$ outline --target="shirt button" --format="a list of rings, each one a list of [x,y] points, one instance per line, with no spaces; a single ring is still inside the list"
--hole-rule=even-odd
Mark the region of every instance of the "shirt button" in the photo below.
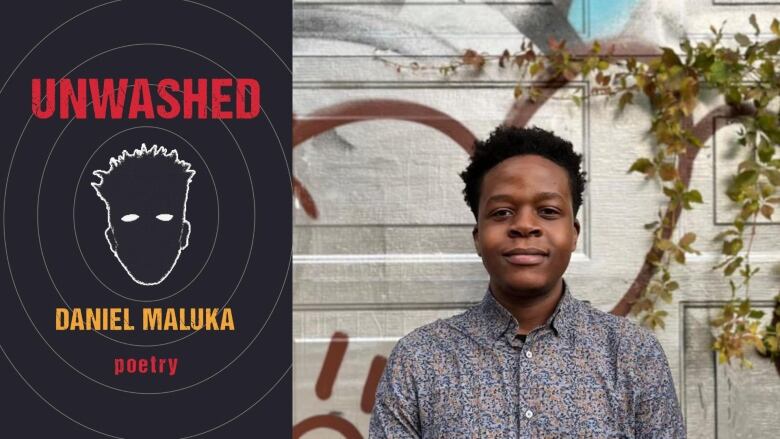
[[[525,354],[527,358],[531,359],[533,356],[532,352],[530,350],[525,352],[527,353]]]
[[[533,412],[531,410],[527,410],[525,413],[526,418],[530,418],[529,419],[533,416]]]

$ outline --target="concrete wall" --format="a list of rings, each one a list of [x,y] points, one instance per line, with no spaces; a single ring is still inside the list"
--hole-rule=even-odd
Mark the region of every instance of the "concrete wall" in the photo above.
[[[457,313],[481,298],[488,280],[470,240],[473,219],[462,199],[459,173],[468,161],[463,146],[472,136],[484,138],[493,127],[513,116],[514,75],[493,65],[480,75],[465,69],[447,78],[435,71],[398,72],[389,63],[445,64],[468,48],[496,54],[518,50],[522,37],[545,49],[548,36],[587,43],[595,39],[623,42],[625,48],[667,45],[678,49],[679,38],[705,39],[710,26],[726,22],[727,40],[737,31],[751,33],[747,17],[754,12],[767,32],[772,17],[780,15],[780,2],[712,0],[674,1],[601,0],[545,1],[368,0],[294,1],[294,108],[299,143],[294,148],[294,174],[316,205],[318,217],[313,219],[299,202],[295,211],[294,262],[294,423],[329,426],[304,435],[313,438],[365,437],[376,380],[396,340],[417,326]],[[691,438],[775,437],[780,406],[780,378],[769,363],[754,357],[755,370],[731,369],[715,364],[707,320],[731,294],[721,275],[710,270],[719,256],[719,243],[710,241],[735,214],[724,194],[727,178],[739,160],[731,145],[735,129],[728,126],[716,132],[696,159],[691,185],[701,191],[705,203],[684,214],[675,233],[677,239],[688,231],[697,231],[700,256],[690,257],[687,266],[672,272],[682,285],[672,305],[659,305],[669,312],[666,329],[656,332],[669,358]],[[584,156],[589,185],[579,219],[584,224],[579,245],[565,276],[575,296],[609,311],[635,278],[651,241],[643,225],[654,220],[663,199],[656,185],[626,171],[635,158],[650,153],[648,114],[639,105],[617,116],[614,105],[595,99],[579,107],[564,96],[590,84],[575,81],[536,111],[529,122],[568,138]],[[751,287],[751,298],[770,312],[772,297],[777,294],[780,229],[776,223],[759,225],[750,262],[763,268]],[[696,111],[699,118],[709,107],[704,105]]]

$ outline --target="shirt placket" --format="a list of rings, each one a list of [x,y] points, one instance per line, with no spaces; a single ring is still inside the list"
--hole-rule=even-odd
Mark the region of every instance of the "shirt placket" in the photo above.
[[[533,331],[527,335],[525,342],[521,341],[518,337],[514,337],[511,342],[515,355],[515,380],[517,398],[516,403],[515,412],[517,428],[517,439],[533,438],[533,433],[532,423],[535,418],[536,414],[528,393],[529,385],[529,381],[532,375],[530,370],[533,366],[533,346],[537,333]]]

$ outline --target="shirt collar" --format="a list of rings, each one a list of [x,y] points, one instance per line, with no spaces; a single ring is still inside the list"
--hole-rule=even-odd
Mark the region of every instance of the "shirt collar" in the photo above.
[[[509,331],[514,334],[519,326],[516,320],[508,310],[496,300],[488,288],[482,301],[475,310],[479,319],[483,323],[482,327],[484,331],[484,335],[490,337],[491,341],[495,341]],[[567,283],[563,281],[563,294],[551,316],[547,320],[544,326],[551,326],[557,336],[568,338],[573,335],[574,318],[577,311],[577,300],[572,296]]]

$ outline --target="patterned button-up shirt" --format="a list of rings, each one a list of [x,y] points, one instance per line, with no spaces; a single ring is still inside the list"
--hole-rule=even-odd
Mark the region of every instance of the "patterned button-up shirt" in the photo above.
[[[564,294],[547,322],[531,331],[524,342],[517,336],[518,322],[488,291],[481,303],[462,314],[421,327],[401,339],[390,356],[378,389],[368,438],[503,438],[684,438],[686,433],[669,366],[663,350],[653,333],[625,319],[598,310],[574,298],[564,281]]]

